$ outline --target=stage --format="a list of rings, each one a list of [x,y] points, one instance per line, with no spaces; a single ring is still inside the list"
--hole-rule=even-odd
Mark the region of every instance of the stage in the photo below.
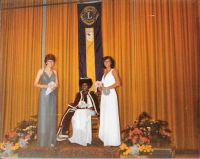
[[[24,137],[37,132],[38,124],[27,121],[40,113],[40,108],[45,108],[41,114],[47,114],[48,108],[39,106],[41,89],[46,88],[56,74],[58,86],[53,101],[55,110],[51,112],[57,115],[53,122],[47,122],[51,117],[44,117],[45,125],[53,124],[49,126],[53,130],[43,127],[47,132],[52,132],[58,127],[63,115],[68,108],[68,104],[73,102],[80,89],[78,79],[87,77],[92,79],[93,84],[89,91],[95,91],[95,85],[108,75],[103,75],[106,71],[102,57],[110,56],[114,59],[113,66],[119,81],[112,85],[108,84],[108,88],[116,89],[117,103],[118,110],[120,130],[128,129],[127,134],[133,129],[139,115],[144,112],[148,113],[154,121],[162,121],[170,131],[164,131],[162,126],[156,128],[157,122],[153,128],[149,130],[150,121],[148,127],[143,130],[158,132],[159,138],[154,137],[154,132],[149,138],[143,138],[146,133],[140,138],[146,142],[150,139],[155,139],[157,143],[152,148],[161,146],[160,139],[167,139],[172,146],[184,153],[195,152],[200,152],[200,66],[199,46],[200,6],[200,0],[103,0],[0,0],[0,145],[4,145],[0,150],[0,154],[5,151],[5,145],[8,145],[7,151],[13,145],[19,143],[19,139],[24,140],[20,133],[23,132]],[[93,138],[93,143],[86,147],[59,141],[55,148],[39,148],[34,140],[27,148],[18,150],[17,157],[38,158],[49,157],[53,158],[72,157],[76,158],[83,157],[99,157],[104,158],[119,157],[119,147],[104,147],[100,140]],[[49,74],[42,74],[36,78],[37,73],[46,68],[45,56],[52,53],[56,60],[48,60],[53,62]],[[139,141],[135,141],[133,132],[127,142],[129,146],[143,144]],[[36,82],[42,75],[48,79],[46,82]],[[19,130],[14,130],[21,121],[26,121]],[[109,123],[116,118],[110,117]],[[105,112],[113,113],[113,109]],[[168,136],[168,138],[162,138],[162,136]],[[122,137],[122,143],[126,142]]]
[[[92,144],[87,146],[83,146],[76,144],[70,144],[68,140],[66,141],[57,142],[57,145],[53,148],[42,148],[37,146],[36,142],[32,142],[27,148],[22,149],[18,151],[18,157],[21,158],[119,158],[120,156],[119,151],[119,147],[104,147],[102,142],[98,139],[97,138],[93,140]]]
[[[97,138],[93,140],[92,144],[85,147],[77,144],[72,144],[67,141],[57,142],[57,143],[56,147],[52,148],[41,148],[36,145],[36,141],[27,146],[29,147],[19,150],[17,155],[12,155],[18,158],[133,158],[133,156],[124,156],[120,155],[119,151],[119,147],[104,147],[102,142],[98,139]],[[200,156],[197,152],[193,153],[189,152],[176,152],[176,154],[172,157],[175,158],[200,158]],[[139,156],[136,158],[141,158],[145,156],[143,156]],[[160,158],[164,158],[164,156],[162,157],[158,157]]]

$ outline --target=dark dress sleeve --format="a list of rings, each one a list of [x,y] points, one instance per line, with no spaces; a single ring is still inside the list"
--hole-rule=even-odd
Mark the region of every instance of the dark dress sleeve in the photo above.
[[[80,92],[78,92],[77,94],[76,92],[76,96],[73,103],[70,103],[71,106],[77,106],[79,102],[81,97]]]

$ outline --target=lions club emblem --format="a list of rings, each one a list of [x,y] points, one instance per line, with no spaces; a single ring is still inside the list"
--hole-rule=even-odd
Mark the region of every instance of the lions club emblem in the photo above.
[[[99,14],[96,8],[92,6],[87,6],[82,10],[80,15],[81,19],[85,24],[90,26],[90,25],[94,24],[97,19],[99,15]]]

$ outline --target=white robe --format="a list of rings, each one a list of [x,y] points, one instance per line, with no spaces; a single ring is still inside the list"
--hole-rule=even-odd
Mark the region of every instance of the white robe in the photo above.
[[[72,126],[73,134],[71,138],[69,138],[69,141],[72,143],[76,143],[85,146],[87,146],[87,144],[91,144],[92,140],[92,135],[91,120],[91,116],[94,115],[95,115],[95,111],[88,109],[77,109],[74,114],[72,118]],[[85,103],[82,97],[80,98],[82,98],[78,105],[78,107],[82,108],[86,108],[85,107],[89,108],[93,107],[91,100],[87,94],[87,103]]]

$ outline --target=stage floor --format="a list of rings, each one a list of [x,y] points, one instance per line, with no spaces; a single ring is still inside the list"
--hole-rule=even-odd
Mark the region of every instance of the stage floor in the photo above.
[[[76,144],[71,144],[68,140],[66,141],[57,142],[57,144],[54,148],[38,147],[36,143],[36,142],[31,143],[27,148],[19,150],[18,155],[19,158],[119,158],[120,156],[119,151],[119,147],[104,147],[102,142],[98,139],[93,139],[93,140],[92,144],[87,146],[83,146]]]
[[[93,140],[92,144],[87,146],[83,146],[76,144],[72,144],[67,140],[68,141],[57,142],[57,144],[54,148],[38,147],[36,143],[37,142],[32,142],[27,148],[19,150],[18,153],[17,157],[20,158],[130,158],[130,156],[128,157],[120,156],[119,149],[119,147],[104,147],[102,142],[98,139],[93,139]],[[200,158],[200,154],[175,154],[174,158]]]

